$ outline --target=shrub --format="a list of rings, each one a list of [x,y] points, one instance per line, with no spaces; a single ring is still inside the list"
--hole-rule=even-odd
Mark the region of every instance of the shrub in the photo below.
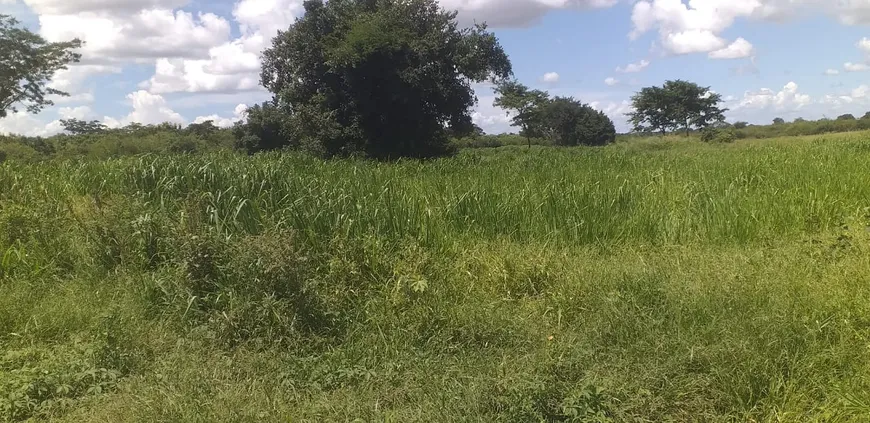
[[[613,122],[603,113],[573,98],[557,97],[546,106],[545,113],[546,126],[555,144],[566,146],[586,145],[593,146],[602,146],[614,142],[616,134]]]

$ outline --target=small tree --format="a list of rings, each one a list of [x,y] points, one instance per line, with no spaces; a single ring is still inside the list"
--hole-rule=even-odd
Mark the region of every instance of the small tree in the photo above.
[[[513,126],[520,127],[520,134],[526,137],[530,149],[531,147],[531,138],[544,136],[544,109],[549,100],[549,94],[540,90],[532,90],[515,80],[509,80],[498,84],[495,90],[497,96],[493,104],[515,114],[511,120]]]
[[[733,124],[733,128],[736,129],[743,129],[749,126],[748,122],[742,121],[738,121]]]
[[[724,121],[724,113],[728,109],[723,109],[718,106],[722,101],[721,95],[712,92],[709,87],[703,87],[691,82],[680,80],[668,81],[661,87],[646,87],[632,97],[634,111],[627,114],[635,130],[640,132],[657,131],[664,135],[668,130],[683,128],[688,136],[692,128],[702,129],[715,123]]]
[[[870,119],[870,112],[866,112],[862,117],[861,119],[863,120],[867,119]]]
[[[18,28],[19,21],[7,15],[0,14],[0,118],[4,117],[10,112],[17,112],[16,104],[22,104],[29,113],[37,113],[54,102],[46,97],[50,95],[68,96],[65,92],[45,86],[56,71],[63,69],[70,63],[78,62],[81,56],[73,51],[83,44],[77,39],[68,42],[50,43],[40,36],[26,29]]]
[[[837,120],[856,120],[856,118],[851,114],[844,114],[837,117]]]
[[[571,97],[557,97],[545,105],[544,112],[544,121],[548,134],[557,145],[572,146],[580,145],[601,146],[611,143],[615,141],[616,133],[612,120],[603,113]]]
[[[773,120],[773,124],[776,125],[780,125],[785,124],[785,120],[783,118],[779,117],[778,117]]]
[[[60,121],[65,131],[72,135],[81,135],[101,133],[106,131],[107,127],[98,120],[86,121],[73,118],[71,119],[61,119]]]

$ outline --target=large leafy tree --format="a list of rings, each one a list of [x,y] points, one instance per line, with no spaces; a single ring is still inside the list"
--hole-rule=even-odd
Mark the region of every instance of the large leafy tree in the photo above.
[[[304,2],[305,15],[274,39],[272,47],[263,52],[262,84],[275,95],[275,103],[288,117],[294,140],[327,156],[361,153],[378,158],[437,156],[448,152],[447,128],[454,133],[469,133],[473,128],[469,110],[477,103],[471,83],[508,78],[512,73],[510,62],[495,36],[482,25],[461,29],[456,22],[456,12],[443,11],[436,0],[309,0]]]
[[[74,51],[83,44],[77,39],[67,42],[50,43],[40,36],[24,28],[20,28],[17,20],[7,15],[0,14],[0,118],[4,117],[10,112],[17,112],[17,105],[23,105],[29,113],[37,113],[45,107],[54,104],[47,96],[52,95],[66,96],[66,93],[46,85],[55,72],[65,68],[70,63],[78,62],[81,56]]]
[[[687,136],[692,128],[702,129],[724,120],[724,113],[728,110],[718,107],[722,100],[721,95],[711,91],[709,87],[703,87],[691,82],[681,80],[665,81],[662,87],[653,86],[644,88],[632,97],[634,111],[627,114],[635,131],[642,132],[656,131],[663,134],[670,130],[685,129]]]
[[[497,96],[493,104],[504,109],[513,115],[511,120],[513,125],[521,129],[520,134],[526,137],[530,148],[532,137],[541,137],[545,135],[545,107],[549,101],[549,93],[539,90],[532,90],[515,80],[506,80],[496,85],[495,92]]]

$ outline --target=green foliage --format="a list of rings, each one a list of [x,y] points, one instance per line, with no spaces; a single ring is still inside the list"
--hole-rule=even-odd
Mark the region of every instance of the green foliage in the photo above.
[[[515,80],[507,80],[497,84],[495,90],[496,98],[493,105],[504,109],[509,112],[513,111],[514,115],[511,119],[512,125],[521,128],[520,134],[526,137],[529,146],[531,146],[531,139],[543,137],[546,131],[545,107],[550,100],[548,93],[540,90],[532,90]]]
[[[435,0],[383,1],[339,0],[329,2],[305,1],[305,15],[274,39],[272,47],[264,52],[262,78],[265,87],[274,93],[280,109],[286,111],[293,140],[298,140],[304,149],[329,157],[361,153],[373,158],[432,157],[451,153],[445,126],[463,133],[471,130],[470,108],[477,102],[470,84],[494,78],[505,78],[511,74],[510,62],[493,34],[483,24],[460,29],[455,21],[456,13],[443,11]],[[255,141],[249,136],[245,142]]]
[[[743,121],[738,121],[733,124],[733,128],[736,129],[744,129],[750,125],[747,122]]]
[[[837,120],[855,120],[856,118],[851,114],[844,114],[837,117]]]
[[[612,121],[603,113],[571,97],[557,97],[551,100],[548,93],[538,90],[530,90],[525,86],[516,81],[506,81],[497,85],[495,91],[497,97],[493,104],[514,112],[513,125],[521,128],[520,135],[524,135],[530,148],[532,144],[532,138],[544,138],[552,140],[554,144],[566,146],[587,145],[605,145],[615,141],[615,129]]]
[[[19,22],[11,16],[0,14],[0,118],[6,117],[7,113],[17,111],[16,104],[22,104],[28,112],[37,113],[45,107],[54,105],[47,95],[69,95],[62,91],[45,86],[56,71],[63,69],[70,63],[78,62],[81,56],[73,51],[83,45],[78,39],[67,42],[50,43],[38,35],[19,27]]]
[[[602,148],[526,148],[523,136],[493,137],[518,146],[461,151],[456,157],[425,161],[320,160],[298,153],[166,155],[25,163],[12,159],[0,165],[0,421],[118,422],[201,421],[567,421],[590,422],[777,421],[861,421],[867,416],[870,367],[867,363],[870,225],[867,133],[854,133],[721,144],[685,142],[682,136],[618,142]],[[176,130],[169,126],[125,129],[145,140]],[[199,139],[195,131],[179,130],[184,138]]]
[[[246,112],[247,118],[246,123],[238,122],[234,125],[233,132],[235,139],[235,147],[249,153],[287,148],[292,149],[298,148],[299,144],[292,139],[293,132],[288,122],[287,114],[274,103],[266,102],[262,104],[250,107]]]
[[[71,119],[61,119],[61,123],[67,133],[74,135],[78,135],[95,134],[103,132],[107,130],[107,127],[98,120],[89,121],[85,121],[73,118]]]
[[[602,112],[597,110],[570,97],[556,97],[546,105],[544,113],[547,132],[557,145],[570,146],[582,145],[595,146],[602,146],[614,142],[616,134],[613,122]]]
[[[684,128],[687,136],[692,128],[701,129],[716,123],[724,121],[724,113],[728,109],[723,109],[718,106],[722,101],[721,95],[711,91],[709,87],[702,87],[694,83],[680,80],[668,81],[661,87],[654,86],[644,88],[632,97],[633,111],[627,114],[635,132],[649,132],[656,131],[663,135],[668,131]]]
[[[0,150],[10,160],[25,162],[31,162],[54,158],[69,158],[78,157],[99,159],[151,153],[162,154],[194,153],[221,150],[230,150],[234,144],[234,136],[231,130],[218,128],[209,122],[201,124],[193,124],[185,129],[173,124],[151,125],[146,126],[135,124],[115,129],[107,129],[98,122],[87,122],[71,120],[67,122],[75,135],[59,135],[47,138],[12,136],[0,136]]]
[[[782,118],[778,117],[774,119],[773,122],[774,125],[780,125],[785,124],[785,120]]]

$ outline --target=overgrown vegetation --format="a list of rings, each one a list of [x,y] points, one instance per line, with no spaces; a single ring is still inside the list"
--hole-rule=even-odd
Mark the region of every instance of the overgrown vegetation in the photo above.
[[[868,324],[870,225],[867,133],[705,145],[679,137],[567,149],[514,147],[464,151],[452,159],[387,163],[347,159],[324,161],[293,153],[148,156],[97,161],[64,160],[26,164],[11,159],[0,167],[0,420],[109,421],[698,421],[863,421],[870,412],[870,370],[865,359]]]

